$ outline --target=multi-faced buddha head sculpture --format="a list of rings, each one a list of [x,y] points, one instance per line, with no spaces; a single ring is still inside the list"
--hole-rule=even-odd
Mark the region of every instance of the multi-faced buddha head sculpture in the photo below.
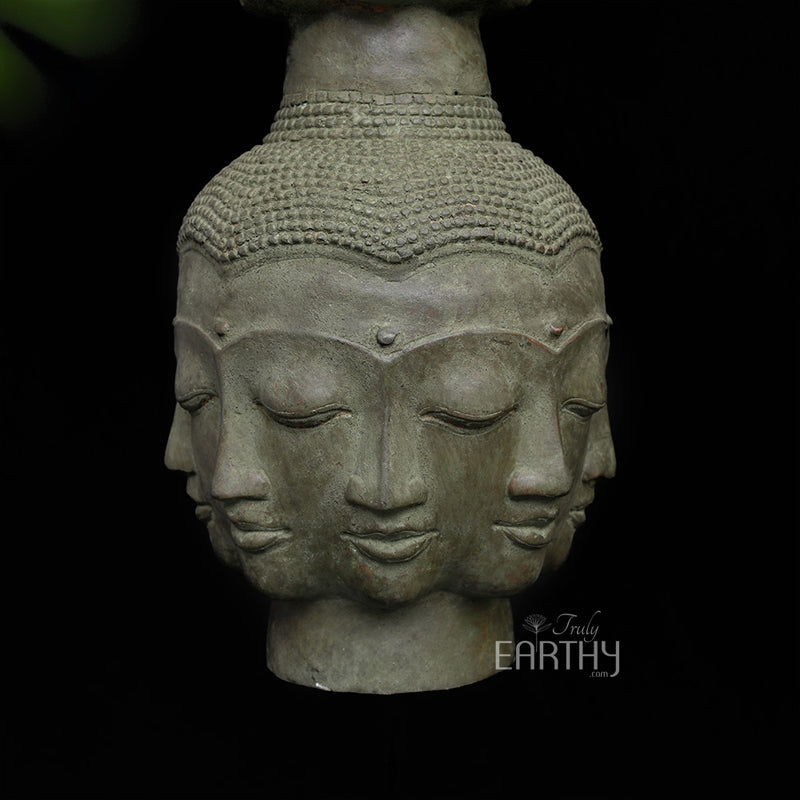
[[[188,473],[187,487],[217,554],[272,600],[268,644],[268,666],[285,680],[339,690],[389,692],[444,688],[478,680],[497,670],[495,640],[513,638],[509,597],[532,585],[540,574],[563,561],[599,477],[613,475],[614,461],[606,405],[605,371],[610,321],[605,311],[599,239],[587,213],[565,182],[542,161],[510,140],[494,101],[486,94],[377,92],[385,77],[353,80],[358,89],[318,87],[306,73],[289,70],[287,92],[268,137],[213,178],[191,206],[179,235],[180,271],[175,329],[177,405],[167,453],[168,466]],[[337,43],[332,30],[375,30],[374,20],[340,13],[304,16],[295,37]],[[401,9],[380,19],[376,29],[429,27],[426,15],[455,19],[432,9]],[[290,52],[290,66],[305,60],[296,48]]]

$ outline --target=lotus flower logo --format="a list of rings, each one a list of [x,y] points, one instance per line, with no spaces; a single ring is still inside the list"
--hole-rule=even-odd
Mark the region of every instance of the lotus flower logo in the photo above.
[[[543,614],[529,614],[522,623],[524,628],[534,633],[536,638],[536,644],[538,648],[538,634],[546,630],[551,627],[551,625]]]
[[[530,614],[525,619],[523,623],[523,627],[536,634],[545,630],[551,627],[550,623],[547,622],[547,618],[541,614]]]

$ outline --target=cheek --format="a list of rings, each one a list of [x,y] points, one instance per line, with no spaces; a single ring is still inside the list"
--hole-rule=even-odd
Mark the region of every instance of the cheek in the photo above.
[[[582,471],[587,445],[590,425],[585,421],[576,419],[567,412],[562,412],[560,422],[560,432],[564,462],[568,470],[573,476]]]
[[[442,522],[463,531],[486,527],[486,521],[497,513],[498,502],[502,503],[506,495],[514,439],[517,434],[515,425],[505,421],[499,429],[476,435],[463,435],[431,427],[426,438],[426,446],[429,456],[427,480],[442,517]]]
[[[336,420],[312,430],[291,430],[272,425],[265,439],[266,462],[269,466],[269,477],[284,510],[296,519],[303,519],[303,527],[326,527],[326,520],[338,520],[353,459],[352,437],[345,420]]]
[[[210,497],[210,488],[216,462],[220,432],[220,402],[216,398],[192,417],[191,430],[192,449],[195,466],[205,497]]]

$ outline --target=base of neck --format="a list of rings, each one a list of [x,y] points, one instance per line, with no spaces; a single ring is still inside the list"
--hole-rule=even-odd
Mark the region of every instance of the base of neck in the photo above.
[[[390,9],[375,13],[341,10],[317,16],[301,16],[294,19],[284,86],[286,94],[311,91],[344,90],[382,94],[423,93],[489,96],[490,89],[483,46],[479,33],[477,12],[451,15],[434,9],[414,6]]]
[[[267,660],[269,669],[281,679],[301,685],[334,691],[385,694],[449,689],[483,680],[509,664],[496,662],[496,640],[513,641],[513,621],[508,599],[470,599],[447,593],[435,593],[410,606],[392,610],[375,609],[348,600],[332,599],[309,601],[273,601],[268,629]]]

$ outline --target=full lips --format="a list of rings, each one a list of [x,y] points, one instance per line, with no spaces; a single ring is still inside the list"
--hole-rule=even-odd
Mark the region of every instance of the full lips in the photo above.
[[[515,523],[500,521],[491,526],[494,532],[502,533],[513,543],[526,549],[540,549],[546,547],[552,540],[552,535],[555,528],[556,518],[542,517]]]
[[[264,552],[290,539],[292,535],[289,529],[285,527],[265,529],[243,530],[232,524],[230,532],[235,544],[241,549],[247,552],[254,553]]]
[[[384,563],[400,563],[412,560],[421,554],[429,545],[438,532],[434,530],[423,531],[415,530],[403,530],[390,533],[379,531],[357,534],[349,532],[343,532],[342,537],[353,545],[358,552],[372,560]]]

